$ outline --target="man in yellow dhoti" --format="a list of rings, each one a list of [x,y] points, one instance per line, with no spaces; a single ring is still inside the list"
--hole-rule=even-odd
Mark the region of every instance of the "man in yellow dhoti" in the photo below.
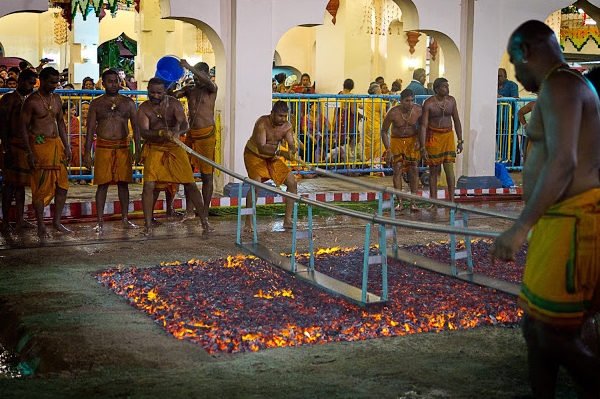
[[[21,112],[20,132],[27,151],[27,158],[31,173],[32,200],[38,225],[38,236],[42,239],[49,235],[44,225],[43,218],[43,209],[55,197],[55,205],[53,221],[53,229],[65,233],[72,232],[59,222],[64,207],[69,186],[66,166],[71,158],[71,152],[69,148],[65,125],[62,115],[62,102],[59,95],[53,93],[59,82],[59,72],[50,66],[42,70],[39,75],[40,85],[38,91],[27,98],[24,103]]]
[[[27,157],[27,150],[22,138],[20,128],[20,114],[22,106],[27,96],[32,92],[37,80],[37,74],[31,70],[27,69],[18,76],[18,85],[15,91],[4,94],[0,100],[0,138],[2,142],[3,161],[1,166],[2,170],[2,231],[6,230],[10,227],[9,222],[9,213],[13,197],[15,199],[16,211],[16,225],[18,229],[24,227],[32,227],[34,226],[24,219],[25,187],[31,185],[31,177]]]
[[[196,209],[200,210],[204,209],[201,195],[196,185],[186,151],[173,141],[178,140],[181,133],[186,131],[188,126],[181,103],[174,97],[166,95],[166,89],[164,81],[158,78],[152,78],[148,84],[148,100],[141,104],[138,110],[138,122],[142,138],[146,139],[147,154],[143,160],[144,166],[144,184],[142,196],[142,203],[145,221],[145,233],[148,234],[152,225],[152,212],[154,205],[154,188],[156,183],[172,183],[183,184],[187,194],[187,199],[192,201]],[[200,214],[201,223],[205,231],[209,232],[213,230],[209,224],[205,213]]]
[[[386,156],[388,164],[393,165],[393,180],[394,188],[401,190],[403,178],[403,167],[408,169],[410,190],[412,194],[416,195],[418,188],[418,165],[421,159],[421,154],[425,149],[423,132],[417,127],[422,115],[422,108],[414,103],[414,93],[409,89],[405,89],[400,96],[400,105],[394,107],[389,111],[384,120],[382,128],[383,134],[382,138],[386,149]],[[410,208],[412,212],[420,210],[412,199]],[[402,199],[398,196],[398,210],[402,212]],[[391,137],[388,137],[388,130],[391,126]]]
[[[425,149],[422,154],[425,159],[425,165],[429,165],[430,173],[430,197],[437,200],[437,181],[440,164],[444,166],[450,202],[454,201],[455,182],[454,165],[456,154],[462,152],[463,148],[462,127],[459,117],[455,98],[449,95],[449,84],[445,78],[437,78],[433,84],[435,95],[427,99],[423,104],[423,111],[421,128],[426,138]],[[456,131],[457,141],[456,147],[454,141],[453,123]]]
[[[538,92],[538,98],[527,128],[530,145],[523,171],[523,198],[527,204],[513,226],[496,239],[491,249],[491,256],[512,261],[515,253],[525,241],[529,231],[533,228],[520,296],[518,302],[524,311],[522,326],[527,346],[530,377],[534,398],[554,398],[558,368],[563,365],[587,396],[597,398],[600,391],[600,368],[597,339],[598,331],[595,318],[600,306],[600,187],[600,106],[597,94],[579,73],[570,69],[564,60],[562,52],[553,30],[540,21],[528,21],[518,27],[509,40],[508,53],[515,68],[517,78],[528,91]],[[597,340],[593,341],[584,334],[587,330]]]
[[[135,104],[131,98],[118,94],[121,87],[117,71],[110,69],[102,73],[102,83],[105,89],[105,94],[92,100],[88,113],[87,132],[85,146],[84,164],[90,171],[92,165],[91,150],[95,135],[97,135],[96,147],[94,161],[94,183],[98,185],[96,193],[96,209],[98,223],[95,230],[102,234],[104,209],[109,184],[113,182],[117,184],[123,226],[127,228],[138,228],[128,220],[129,194],[129,183],[133,183],[132,166],[132,158],[128,138],[129,134],[128,121],[130,122],[133,132],[134,144],[137,162],[141,159],[140,134],[137,126],[136,109]]]
[[[247,142],[244,152],[244,162],[248,173],[248,177],[254,180],[263,182],[272,179],[277,187],[285,183],[288,192],[297,193],[297,182],[295,177],[281,157],[285,155],[289,159],[296,159],[296,150],[291,123],[287,119],[288,108],[284,101],[278,101],[274,104],[270,115],[263,115],[256,121],[251,138]],[[293,227],[291,216],[294,202],[287,200],[283,228],[289,228]],[[251,232],[253,228],[251,216],[247,215],[244,231]],[[252,207],[252,191],[248,190],[246,201],[246,207]],[[282,152],[279,147],[284,139],[288,145],[288,152]],[[255,199],[259,189],[254,188]]]
[[[194,74],[194,85],[184,87],[180,90],[174,92],[173,96],[177,98],[187,97],[188,101],[188,107],[189,113],[188,117],[190,129],[186,135],[185,141],[188,146],[201,155],[213,161],[215,160],[216,135],[216,125],[214,113],[218,87],[210,78],[208,64],[201,62],[192,67],[186,60],[181,60],[180,65]],[[190,164],[200,172],[202,181],[202,195],[205,209],[197,211],[203,212],[207,218],[213,191],[213,177],[214,167],[194,156],[190,156]],[[188,206],[185,218],[194,217],[193,213]]]

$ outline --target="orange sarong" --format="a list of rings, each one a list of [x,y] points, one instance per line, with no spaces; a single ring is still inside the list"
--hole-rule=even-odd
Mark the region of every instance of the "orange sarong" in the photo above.
[[[246,146],[244,152],[244,161],[246,169],[248,173],[248,177],[254,180],[259,179],[263,182],[272,179],[276,186],[279,186],[284,183],[289,173],[291,173],[286,163],[278,156],[264,155],[259,152],[255,144],[249,141]]]
[[[418,134],[413,136],[400,138],[396,137],[391,137],[390,142],[390,149],[393,155],[393,163],[395,164],[401,162],[403,166],[417,166],[420,161],[420,156]]]
[[[195,130],[196,129],[191,129],[186,135],[185,142],[189,147],[201,155],[213,161],[215,160],[215,154],[216,138],[215,134],[216,130],[215,126],[209,126],[204,128]],[[198,170],[203,174],[211,174],[214,172],[214,168],[207,163],[192,155],[189,155],[190,162],[194,168]]]
[[[132,166],[132,157],[128,139],[118,140],[108,140],[98,137],[96,143],[96,149],[94,155],[94,184],[100,185],[112,182],[122,182],[133,183]]]
[[[586,317],[592,312],[599,311],[593,307],[599,305],[593,303],[595,293],[600,287],[600,188],[596,188],[565,200],[552,206],[536,224],[532,231],[520,295],[517,302],[530,317],[557,328],[575,330],[581,327]]]
[[[434,166],[441,165],[445,163],[454,163],[456,158],[456,145],[454,139],[454,133],[451,127],[441,128],[436,128],[428,125],[426,137],[426,149],[430,157],[424,161],[425,165],[430,166]]]
[[[10,163],[5,156],[2,163],[2,180],[4,184],[9,184],[15,186],[31,186],[31,176],[29,166],[27,160],[27,152],[21,138],[11,138],[10,141],[11,144],[10,149]]]
[[[51,138],[47,137],[43,137],[43,143],[36,143],[36,136],[30,133],[30,146],[37,159],[36,169],[31,172],[31,179],[32,201],[34,204],[42,200],[46,207],[55,195],[56,186],[67,191],[69,187],[68,174],[66,166],[68,162],[64,154],[65,148],[60,137]]]
[[[159,143],[146,142],[142,153],[144,168],[144,181],[163,183],[177,183],[181,184],[194,183],[194,179],[187,155],[186,151],[173,142]]]

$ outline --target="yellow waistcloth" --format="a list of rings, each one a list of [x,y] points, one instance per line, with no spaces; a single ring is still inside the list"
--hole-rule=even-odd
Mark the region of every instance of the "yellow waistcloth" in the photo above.
[[[290,170],[286,164],[280,157],[276,157],[260,154],[254,143],[248,142],[244,151],[244,161],[246,169],[248,173],[248,177],[255,180],[259,178],[263,181],[271,179],[273,180],[276,186],[278,186],[284,183],[289,173],[291,173]]]
[[[22,139],[12,138],[10,141],[11,144],[10,159],[4,158],[2,164],[2,179],[3,183],[18,186],[31,186],[31,178],[29,166],[27,160],[27,152],[25,149]]]
[[[201,155],[213,161],[215,160],[216,135],[215,134],[216,130],[215,126],[210,126],[200,129],[192,129],[187,133],[185,143],[192,149]],[[214,168],[210,165],[196,157],[191,154],[189,157],[191,165],[203,174],[211,174],[214,172]]]
[[[35,141],[35,135],[30,135],[30,146],[37,159],[36,169],[31,172],[31,178],[32,202],[35,203],[43,200],[44,206],[48,205],[54,196],[56,186],[68,191],[69,186],[68,177],[66,166],[67,161],[64,152],[65,148],[60,137],[49,138],[44,136],[44,143],[37,144]]]
[[[163,191],[168,192],[173,196],[175,196],[177,192],[178,186],[177,184],[167,183],[156,183],[154,189],[155,192],[158,192]]]
[[[452,128],[436,128],[429,125],[427,131],[426,147],[429,157],[424,163],[429,166],[434,165],[440,165],[446,163],[454,163],[456,158],[456,146],[454,138],[454,133]]]
[[[186,151],[173,142],[168,142],[160,144],[146,141],[142,154],[144,166],[144,181],[152,181],[160,183],[178,183],[182,184],[189,183],[193,183],[194,179],[191,166],[190,166]]]
[[[541,219],[534,226],[529,246],[521,291],[517,302],[530,317],[558,328],[579,329],[591,308],[593,295],[600,285],[600,187],[568,199],[551,207]]]
[[[122,182],[133,183],[132,168],[132,158],[128,139],[118,140],[108,140],[98,137],[96,143],[96,149],[94,155],[94,184],[100,185],[112,182]]]
[[[413,136],[404,138],[391,137],[390,142],[390,148],[393,155],[394,156],[393,163],[401,162],[403,166],[418,166],[421,158],[420,157],[418,134]]]

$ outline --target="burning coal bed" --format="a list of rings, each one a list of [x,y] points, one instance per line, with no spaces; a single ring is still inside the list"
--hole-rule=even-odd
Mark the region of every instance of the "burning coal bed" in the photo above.
[[[334,296],[252,256],[238,255],[213,260],[164,263],[152,268],[122,267],[107,270],[96,275],[98,281],[145,312],[175,337],[197,343],[210,353],[237,353],[283,346],[294,346],[342,341],[353,341],[415,333],[474,328],[485,325],[517,326],[521,315],[514,297],[494,290],[467,283],[392,260],[388,262],[389,302],[385,305],[362,308],[344,299]],[[363,250],[332,248],[317,252],[314,269],[357,287],[361,287]],[[516,262],[490,264],[489,254],[490,240],[477,240],[472,242],[475,271],[508,281],[520,282],[526,251],[519,252]],[[448,263],[450,252],[448,243],[432,243],[425,245],[409,246],[403,248]],[[381,295],[381,266],[371,264],[369,274],[369,292]]]

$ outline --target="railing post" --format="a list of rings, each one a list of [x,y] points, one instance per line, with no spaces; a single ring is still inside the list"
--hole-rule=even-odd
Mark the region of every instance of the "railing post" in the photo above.
[[[297,221],[298,207],[298,203],[294,201],[293,216],[292,241],[291,246],[290,269],[292,273],[296,273],[296,243]]]

